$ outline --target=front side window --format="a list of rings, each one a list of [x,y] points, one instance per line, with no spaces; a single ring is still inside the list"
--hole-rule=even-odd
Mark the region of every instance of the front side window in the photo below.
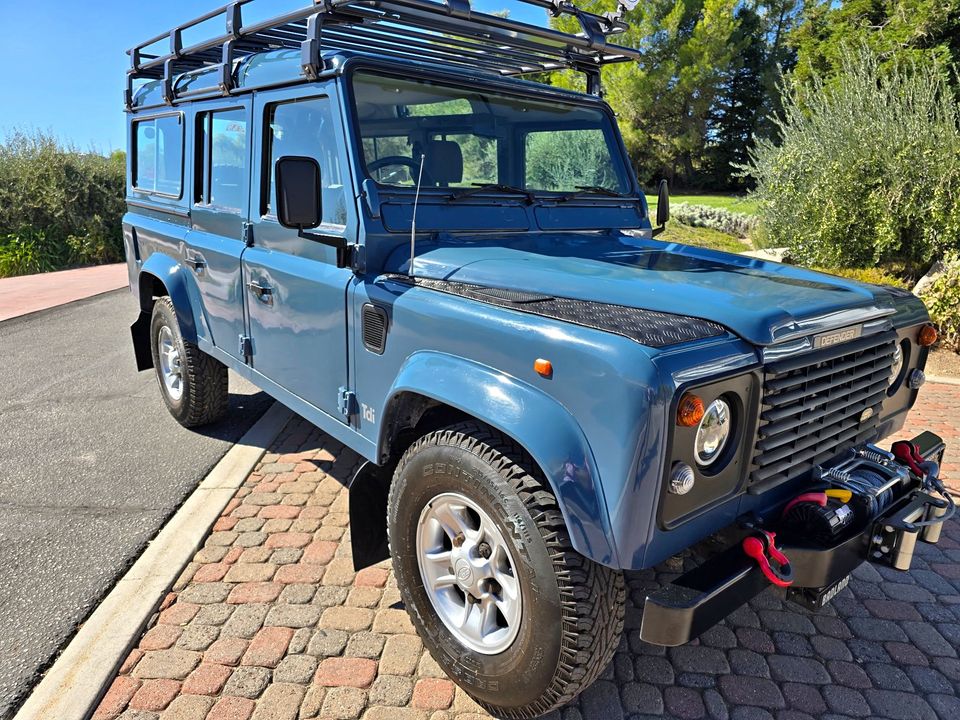
[[[183,118],[179,114],[133,122],[134,149],[133,178],[133,187],[140,191],[175,197],[181,196],[183,159]]]
[[[322,209],[322,223],[330,225],[344,226],[347,218],[345,189],[337,145],[337,131],[333,122],[329,98],[313,98],[273,105],[268,110],[268,162],[263,166],[266,174],[265,183],[269,190],[264,194],[263,215],[275,214],[276,191],[275,184],[275,164],[280,157],[291,156],[311,157],[318,161],[321,169]]]
[[[563,193],[594,185],[622,194],[630,193],[630,181],[610,117],[598,107],[460,88],[423,80],[412,80],[358,73],[353,78],[354,99],[366,174],[384,186],[412,187],[417,181],[423,156],[423,188],[469,188],[476,185],[499,184],[520,187],[533,193]]]
[[[244,109],[202,113],[198,118],[198,167],[195,199],[197,203],[228,210],[243,211],[246,207],[246,183],[248,150],[247,115]]]

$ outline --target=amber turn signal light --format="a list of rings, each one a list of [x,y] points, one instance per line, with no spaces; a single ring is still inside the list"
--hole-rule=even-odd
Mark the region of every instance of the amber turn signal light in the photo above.
[[[705,411],[703,400],[699,397],[690,393],[686,393],[681,399],[677,411],[677,425],[685,427],[692,427],[698,425],[703,418]]]
[[[534,363],[534,369],[540,376],[548,379],[552,377],[553,371],[552,363],[548,360],[544,359],[537,359]]]
[[[938,340],[938,334],[936,328],[932,325],[926,324],[920,328],[918,336],[918,342],[921,347],[930,347]]]

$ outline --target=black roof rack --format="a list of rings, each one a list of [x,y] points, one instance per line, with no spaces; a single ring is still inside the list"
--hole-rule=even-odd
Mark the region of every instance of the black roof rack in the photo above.
[[[508,76],[572,69],[588,74],[588,91],[599,95],[599,67],[605,64],[639,59],[639,51],[609,43],[608,38],[626,31],[621,12],[600,15],[583,11],[566,0],[515,0],[545,10],[554,17],[571,16],[579,21],[580,33],[572,34],[473,10],[469,0],[315,0],[304,7],[261,21],[244,23],[243,8],[257,0],[235,0],[128,50],[131,60],[125,100],[128,110],[133,105],[135,80],[163,81],[163,99],[170,104],[176,101],[174,82],[181,73],[202,68],[219,68],[217,91],[225,95],[234,90],[233,73],[235,61],[257,53],[279,49],[300,49],[303,78],[313,81],[323,69],[320,49],[367,52],[391,58],[414,59]],[[184,46],[185,35],[196,36],[219,21],[224,32]]]

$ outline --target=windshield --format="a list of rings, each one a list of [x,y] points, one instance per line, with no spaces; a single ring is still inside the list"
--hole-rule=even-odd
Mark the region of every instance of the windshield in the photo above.
[[[411,80],[357,73],[353,81],[355,104],[362,144],[363,160],[368,175],[382,185],[401,187],[416,186],[423,154],[423,188],[469,189],[487,185],[521,189],[529,193],[568,193],[592,189],[609,194],[628,194],[631,186],[612,124],[607,113],[593,107],[505,95],[496,92],[464,89],[424,80]]]

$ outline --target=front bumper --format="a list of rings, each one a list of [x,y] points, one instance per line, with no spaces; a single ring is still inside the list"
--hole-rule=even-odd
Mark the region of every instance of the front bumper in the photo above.
[[[917,481],[872,521],[841,536],[831,545],[784,544],[779,548],[789,558],[794,581],[787,591],[787,598],[810,608],[819,608],[844,587],[849,574],[866,560],[908,571],[917,541],[932,543],[938,542],[942,525],[934,521],[944,514],[948,505],[945,501],[924,491]],[[771,585],[755,562],[745,554],[738,542],[646,598],[641,629],[641,639],[652,644],[672,646],[684,645]],[[941,461],[945,446],[941,438],[926,431],[913,440],[926,460]],[[933,524],[918,527],[913,523],[934,520]]]

